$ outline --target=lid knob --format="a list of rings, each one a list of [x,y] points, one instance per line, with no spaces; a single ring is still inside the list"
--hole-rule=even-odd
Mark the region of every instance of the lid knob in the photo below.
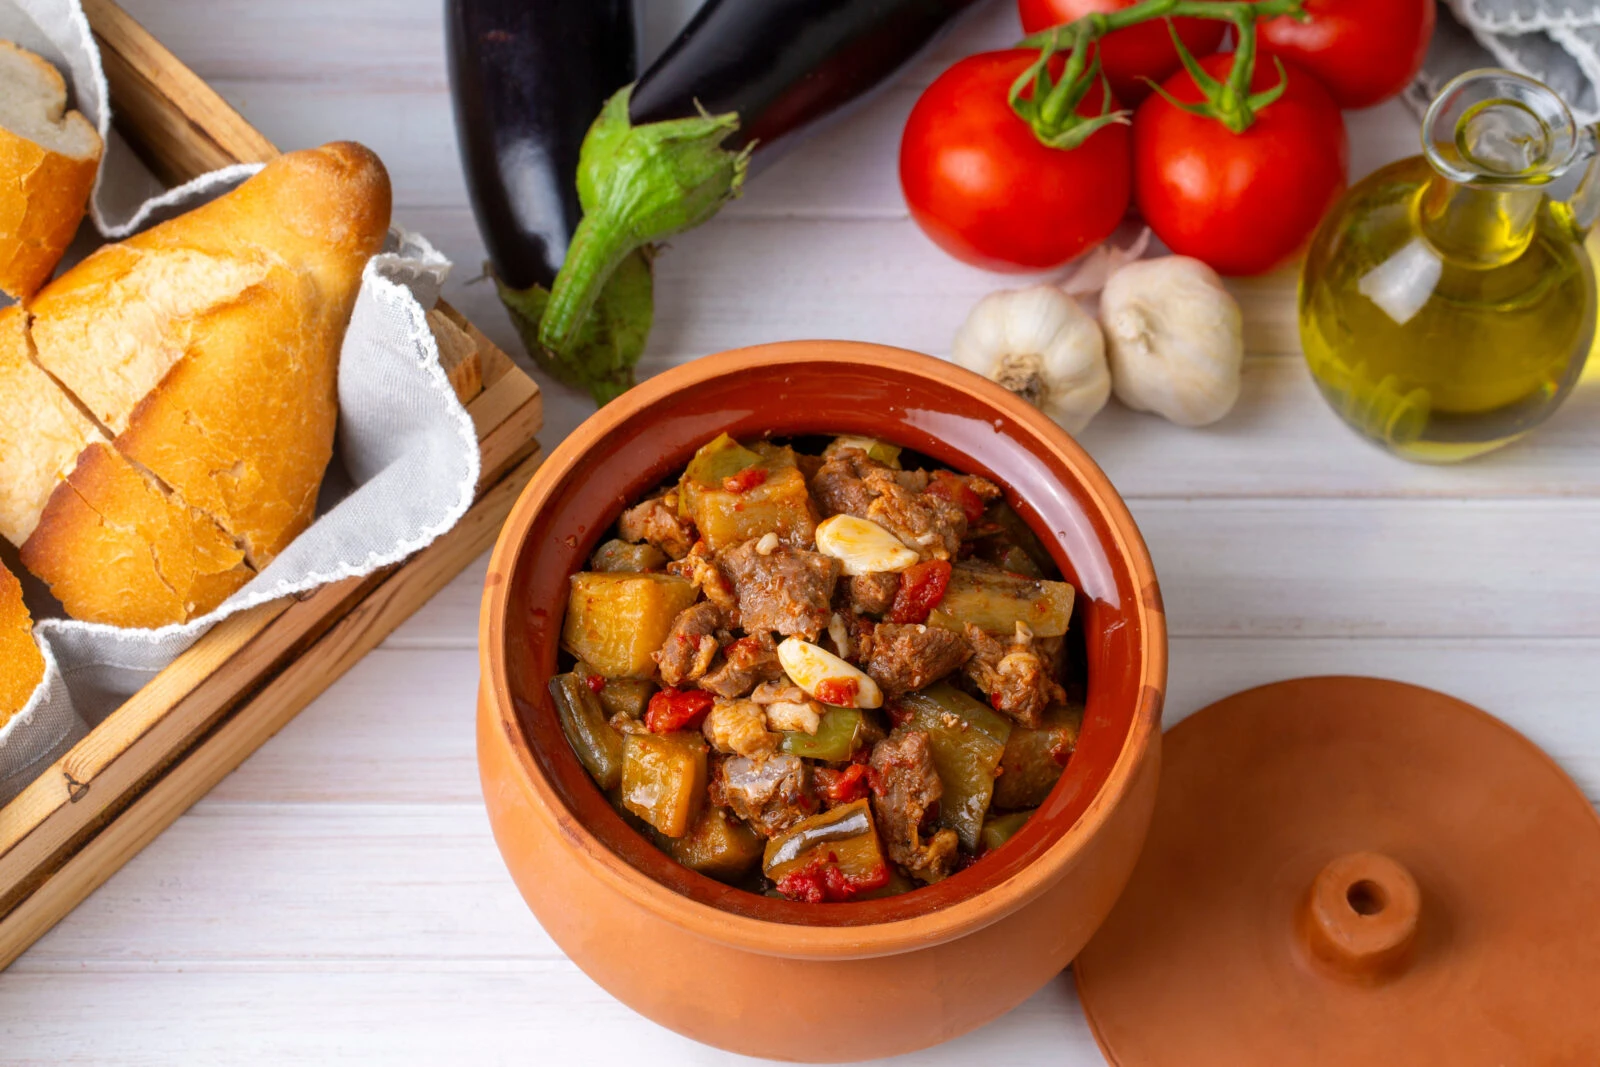
[[[1420,905],[1420,889],[1408,870],[1392,858],[1372,851],[1342,855],[1325,866],[1315,878],[1302,910],[1302,923],[1312,957],[1339,975],[1360,982],[1378,982],[1404,968],[1416,937]]]

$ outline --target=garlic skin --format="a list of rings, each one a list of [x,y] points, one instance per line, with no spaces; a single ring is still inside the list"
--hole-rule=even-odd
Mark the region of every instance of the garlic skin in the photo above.
[[[954,338],[951,361],[991,379],[1035,405],[1070,433],[1079,433],[1105,405],[1111,393],[1112,381],[1100,327],[1070,296],[1052,285],[1039,285],[1028,288],[990,293],[976,305]]]
[[[1241,311],[1214,270],[1200,261],[1184,256],[1168,256],[1131,263],[1111,275],[1102,293],[1100,311],[1117,398],[1133,410],[1154,412],[1179,425],[1197,428],[1218,421],[1232,409],[1240,393],[1243,352]]]

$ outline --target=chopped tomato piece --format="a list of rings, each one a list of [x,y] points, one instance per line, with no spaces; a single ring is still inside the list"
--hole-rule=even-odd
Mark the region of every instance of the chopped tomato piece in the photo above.
[[[887,865],[879,864],[868,874],[860,876],[846,874],[837,865],[837,857],[831,852],[827,861],[817,858],[800,870],[789,873],[777,883],[777,890],[788,898],[808,903],[841,902],[849,901],[862,892],[882,887],[890,881]]]
[[[947,471],[940,470],[933,472],[927,491],[931,495],[947,500],[960,506],[969,524],[978,522],[984,515],[985,505],[983,500],[964,477]]]
[[[849,678],[827,678],[818,683],[816,687],[815,698],[826,704],[847,707],[853,707],[861,686],[857,679]]]
[[[769,473],[766,469],[758,466],[754,466],[745,469],[723,479],[722,485],[724,490],[731,493],[742,493],[761,485],[767,481]]]
[[[605,687],[606,683],[606,679],[602,676],[598,674],[591,674],[586,676],[585,681],[589,689],[596,694],[600,693]]]
[[[687,729],[699,729],[712,706],[714,698],[711,693],[697,689],[677,689],[667,688],[659,691],[651,696],[646,712],[645,721],[647,728],[654,733],[669,733]]]
[[[935,560],[916,564],[902,572],[901,581],[889,614],[889,621],[898,624],[925,623],[930,613],[943,599],[951,578],[952,566],[948,561]]]
[[[814,779],[824,796],[833,804],[840,804],[864,798],[868,795],[869,787],[867,780],[868,767],[860,763],[852,763],[841,771],[819,766],[813,771]]]

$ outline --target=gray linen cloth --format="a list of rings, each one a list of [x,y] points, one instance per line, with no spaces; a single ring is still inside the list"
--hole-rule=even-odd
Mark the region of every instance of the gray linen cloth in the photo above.
[[[1405,98],[1420,113],[1446,82],[1467,70],[1485,67],[1504,67],[1544,81],[1566,101],[1580,123],[1590,124],[1600,120],[1600,0],[1452,0],[1440,5],[1439,24],[1421,73]]]
[[[369,262],[343,345],[338,379],[339,423],[334,457],[326,476],[314,525],[218,610],[189,624],[150,631],[125,630],[67,619],[45,590],[19,570],[12,552],[4,560],[23,579],[48,667],[47,677],[26,708],[0,730],[0,804],[14,796],[52,761],[218,622],[242,610],[348,577],[369,574],[421,550],[454,525],[471,505],[480,468],[475,428],[440,367],[439,354],[424,312],[436,302],[450,263],[422,238],[394,229],[384,252]],[[125,236],[234,188],[259,168],[241,165],[212,173],[166,192],[110,127],[109,96],[95,43],[77,0],[0,0],[0,39],[15,41],[48,57],[68,76],[76,106],[108,142],[90,213],[102,238]]]

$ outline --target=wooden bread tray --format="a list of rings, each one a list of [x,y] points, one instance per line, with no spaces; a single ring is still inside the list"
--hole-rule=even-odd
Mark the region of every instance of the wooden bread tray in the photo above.
[[[456,527],[406,562],[365,578],[343,581],[236,615],[216,627],[93,730],[0,811],[0,968],[6,966],[492,544],[515,499],[540,462],[541,399],[537,385],[455,310],[442,303],[429,315],[448,369],[478,431],[483,466],[475,504]],[[161,178],[173,184],[228,164],[268,160],[277,149],[111,0],[82,0],[104,61],[117,128]]]

